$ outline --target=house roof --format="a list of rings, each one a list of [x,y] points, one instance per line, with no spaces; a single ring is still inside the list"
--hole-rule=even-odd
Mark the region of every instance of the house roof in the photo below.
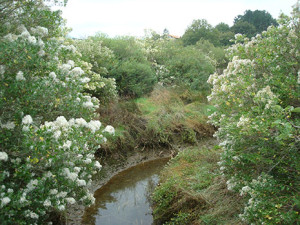
[[[181,37],[179,36],[169,34],[169,37],[173,38],[178,39]]]

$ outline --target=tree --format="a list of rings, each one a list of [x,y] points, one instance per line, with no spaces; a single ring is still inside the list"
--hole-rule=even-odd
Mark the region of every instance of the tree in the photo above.
[[[232,30],[235,34],[242,34],[248,36],[246,37],[251,37],[255,36],[257,32],[255,26],[246,21],[239,21],[233,25]]]
[[[225,33],[226,32],[230,32],[230,26],[227,24],[222,22],[218,24],[215,26],[215,30],[216,29],[221,32]]]
[[[265,30],[271,25],[277,26],[278,24],[275,19],[271,16],[272,15],[264,10],[257,10],[253,11],[249,10],[245,10],[244,15],[238,15],[234,20],[233,30],[237,33],[237,32],[243,34],[249,34],[246,36],[250,37],[254,36],[259,33],[260,33]],[[246,32],[246,28],[248,28],[252,30],[247,33]],[[249,25],[253,25],[256,31],[252,31],[253,27]]]
[[[211,25],[204,19],[194,20],[192,23],[186,30],[182,37],[183,44],[186,46],[189,45],[195,45],[200,39],[207,40],[214,44],[215,45],[219,45],[218,35],[218,31],[214,31],[212,25]]]
[[[228,24],[222,23],[218,23],[220,24],[216,25],[214,29],[218,31],[219,33],[219,41],[222,46],[229,46],[231,44],[230,41],[230,40],[234,38],[234,34],[231,30],[230,26]]]
[[[164,38],[169,37],[169,33],[170,34],[168,29],[165,28],[163,31],[163,37],[166,37]]]

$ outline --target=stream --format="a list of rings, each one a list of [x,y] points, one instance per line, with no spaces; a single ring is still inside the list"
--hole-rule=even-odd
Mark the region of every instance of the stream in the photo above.
[[[151,225],[153,221],[152,212],[150,205],[150,196],[159,181],[159,173],[170,159],[171,158],[164,158],[143,163],[125,170],[112,177],[109,182],[96,191],[94,195],[96,201],[94,205],[86,209],[82,219],[82,224],[89,225]]]

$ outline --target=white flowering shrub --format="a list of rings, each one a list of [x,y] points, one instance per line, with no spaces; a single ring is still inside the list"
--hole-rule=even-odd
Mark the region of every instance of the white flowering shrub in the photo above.
[[[88,66],[87,64],[89,82],[85,86],[85,91],[93,96],[97,97],[100,101],[101,104],[106,104],[110,102],[115,99],[116,99],[117,95],[116,86],[116,82],[114,78],[106,78],[102,76],[108,74],[107,66],[112,64],[114,56],[113,52],[108,48],[102,45],[102,41],[96,37],[90,37],[83,40],[78,40],[74,41],[75,47],[79,50],[80,54],[78,58],[82,59],[81,60],[89,62]]]
[[[85,87],[85,92],[89,93],[93,96],[97,97],[102,105],[105,105],[110,102],[117,99],[116,83],[114,78],[105,78],[100,75],[100,74],[92,72],[90,72],[89,78],[89,82],[85,84],[84,89]]]
[[[88,190],[92,176],[102,167],[94,158],[94,152],[105,140],[104,134],[108,134],[107,129],[101,127],[101,122],[93,119],[98,115],[94,112],[98,107],[99,102],[97,98],[83,94],[85,85],[89,82],[85,68],[85,63],[76,59],[77,49],[59,36],[65,34],[59,12],[52,11],[40,1],[8,1],[1,1],[0,6],[2,14],[0,28],[0,159],[0,224],[44,224],[51,221],[50,215],[54,212],[63,213],[69,205],[76,202],[86,205],[93,203],[94,199]]]
[[[268,30],[250,40],[240,35],[236,35],[236,44],[229,49],[229,56],[231,61],[221,75],[213,74],[207,81],[213,85],[212,93],[208,98],[215,106],[217,110],[210,118],[210,122],[219,128],[215,135],[222,141],[220,145],[223,149],[222,160],[219,164],[222,172],[227,178],[228,189],[238,191],[249,200],[241,217],[245,222],[253,224],[295,224],[299,215],[299,173],[300,169],[299,164],[300,157],[299,152],[299,114],[295,113],[295,108],[299,107],[299,86],[300,62],[299,4],[294,11],[293,18],[282,15],[279,21],[280,27],[269,27]]]

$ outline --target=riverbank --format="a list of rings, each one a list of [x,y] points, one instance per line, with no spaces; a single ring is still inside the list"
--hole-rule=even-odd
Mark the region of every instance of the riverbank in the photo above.
[[[100,117],[104,124],[111,125],[115,128],[115,135],[109,136],[107,142],[102,145],[100,149],[96,152],[95,156],[103,167],[99,173],[93,176],[94,181],[90,188],[92,194],[103,185],[108,182],[111,177],[120,172],[130,167],[152,160],[167,157],[173,157],[188,146],[200,146],[210,138],[216,129],[207,123],[207,116],[211,114],[214,109],[205,103],[202,95],[180,88],[171,88],[157,87],[149,96],[137,99],[129,100],[120,100],[105,107],[99,110]],[[68,225],[76,225],[81,224],[81,220],[84,210],[84,206],[72,205],[67,211],[66,216]]]
[[[152,196],[154,204],[153,216],[155,225],[162,225],[160,224],[173,225],[207,224],[209,225],[216,224],[228,224],[243,225],[238,216],[243,208],[244,200],[239,194],[232,192],[227,189],[226,181],[221,172],[217,163],[220,159],[220,154],[221,150],[218,146],[216,141],[213,139],[201,145],[189,147],[180,152],[177,156],[170,160],[167,167],[165,167],[161,174],[161,183],[155,190]]]

